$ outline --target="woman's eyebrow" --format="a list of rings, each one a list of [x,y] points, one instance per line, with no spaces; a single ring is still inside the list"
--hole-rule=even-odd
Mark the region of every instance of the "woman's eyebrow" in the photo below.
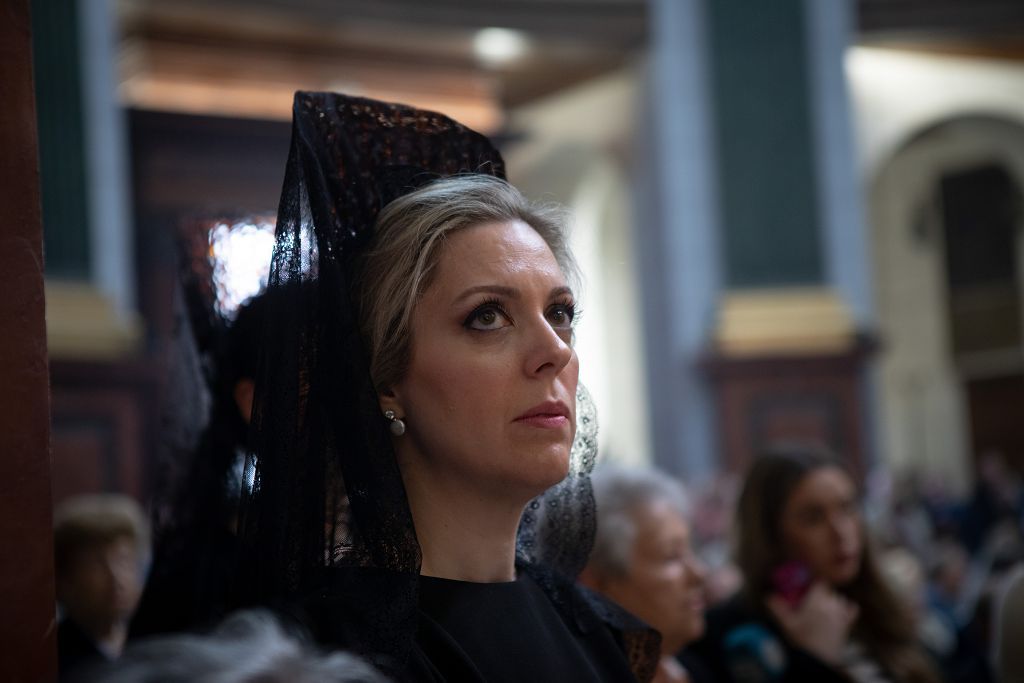
[[[463,291],[454,299],[453,303],[457,304],[476,294],[485,293],[497,295],[512,299],[517,299],[521,296],[521,292],[517,288],[494,284],[485,284],[471,287]],[[560,286],[552,289],[549,294],[549,298],[554,298],[565,295],[573,296],[572,290],[567,286]]]
[[[573,293],[570,287],[566,286],[561,286],[552,289],[549,296],[550,298],[554,298],[559,296],[566,295],[573,296]]]
[[[483,293],[495,294],[514,299],[520,297],[520,291],[516,288],[493,284],[481,285],[468,288],[459,294],[455,299],[453,303],[458,303],[476,294]]]

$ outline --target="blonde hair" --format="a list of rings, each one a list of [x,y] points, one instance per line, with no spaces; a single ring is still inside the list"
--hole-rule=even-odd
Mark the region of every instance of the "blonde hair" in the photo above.
[[[86,549],[102,546],[122,538],[127,538],[135,544],[140,560],[149,554],[150,534],[149,525],[139,505],[130,497],[118,494],[87,494],[70,498],[60,504],[54,512],[54,544],[56,572],[59,578],[72,568],[79,554]]]
[[[411,320],[416,303],[432,282],[446,237],[453,232],[485,223],[518,220],[531,226],[546,242],[570,284],[577,282],[577,269],[567,243],[563,213],[554,207],[532,203],[507,182],[490,175],[467,174],[440,179],[399,198],[384,207],[376,221],[373,242],[357,267],[356,286],[361,331],[370,348],[372,378],[379,392],[402,380],[408,367],[412,337]]]

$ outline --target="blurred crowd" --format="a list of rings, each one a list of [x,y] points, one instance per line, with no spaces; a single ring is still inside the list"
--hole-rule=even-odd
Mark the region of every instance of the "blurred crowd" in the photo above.
[[[906,680],[942,680],[954,683],[1021,680],[1022,652],[1005,644],[1017,642],[1024,620],[1024,482],[996,452],[981,456],[976,486],[967,498],[954,496],[944,482],[921,472],[874,471],[859,490],[841,466],[813,448],[791,447],[763,456],[759,463],[776,462],[776,473],[755,465],[745,479],[723,474],[704,487],[689,491],[672,477],[652,469],[601,465],[592,477],[599,521],[595,548],[579,583],[607,596],[662,632],[662,664],[655,681],[829,680],[829,669],[842,670],[850,681],[890,680],[879,674],[860,675],[848,660],[859,637],[857,624],[871,618],[872,601],[888,594],[906,610],[925,669],[935,676]],[[125,646],[151,558],[148,524],[135,501],[115,494],[71,498],[56,513],[55,543],[60,611],[59,645],[62,676],[68,680],[86,672],[94,680],[129,681],[183,680],[242,681],[259,670],[267,681],[301,680],[374,681],[385,679],[354,658],[317,652],[298,629],[288,630],[268,612],[238,612],[217,626],[141,639]],[[789,508],[807,498],[796,522],[809,537],[810,549],[794,555],[784,529],[778,538],[798,564],[788,576],[773,575],[764,612],[737,597],[754,593],[756,554],[772,551],[742,546],[759,533],[763,544],[772,542],[772,532],[749,528],[755,518],[775,504],[784,527]],[[869,562],[877,566],[878,580],[865,596],[852,587]],[[782,470],[799,461],[795,484],[786,484]],[[824,624],[840,625],[831,645],[813,639],[828,640]],[[772,504],[770,489],[790,491]],[[895,603],[883,613],[899,621]]]

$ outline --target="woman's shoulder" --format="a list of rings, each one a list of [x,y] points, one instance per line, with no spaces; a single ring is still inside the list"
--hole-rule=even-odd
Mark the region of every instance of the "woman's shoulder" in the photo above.
[[[631,671],[638,681],[650,681],[656,671],[660,653],[661,636],[657,631],[609,599],[539,564],[519,565],[519,567],[549,598],[569,626],[585,637],[594,638],[596,633],[603,632],[619,647],[628,662]]]

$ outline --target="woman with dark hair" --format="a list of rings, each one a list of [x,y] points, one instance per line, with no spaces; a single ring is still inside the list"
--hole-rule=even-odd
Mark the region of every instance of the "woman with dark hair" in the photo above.
[[[916,642],[916,627],[910,609],[883,580],[864,530],[855,480],[844,463],[824,449],[797,445],[774,448],[757,459],[748,472],[738,504],[735,553],[745,583],[736,597],[708,613],[708,633],[695,649],[716,666],[722,679],[729,681],[890,681],[894,683],[928,683],[939,680],[922,648]]]
[[[589,479],[595,448],[594,416],[578,387],[579,362],[573,347],[574,268],[559,215],[529,202],[505,180],[501,158],[485,138],[436,113],[327,93],[298,93],[295,102],[293,137],[277,226],[254,406],[251,455],[242,507],[238,603],[280,606],[304,622],[321,644],[366,656],[397,681],[649,681],[657,661],[658,635],[613,605],[573,585],[593,540],[594,518]],[[549,544],[537,545],[538,530],[550,527]],[[584,501],[580,514],[571,514],[573,501]]]

